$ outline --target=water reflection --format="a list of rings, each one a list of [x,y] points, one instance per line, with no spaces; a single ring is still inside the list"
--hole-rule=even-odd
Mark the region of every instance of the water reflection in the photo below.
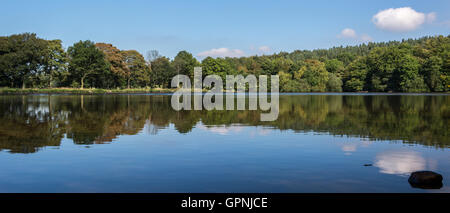
[[[439,148],[448,148],[450,144],[449,136],[450,96],[413,96],[313,95],[280,95],[280,114],[278,120],[271,122],[263,122],[259,120],[260,111],[174,111],[170,104],[170,96],[158,95],[112,95],[90,96],[60,95],[62,96],[0,96],[0,150],[8,150],[13,153],[33,153],[46,146],[59,146],[64,136],[70,139],[76,144],[100,144],[112,142],[120,135],[134,135],[140,132],[144,132],[155,135],[161,130],[171,125],[180,133],[190,133],[194,127],[223,135],[227,135],[242,131],[242,126],[262,126],[260,132],[252,133],[260,135],[269,134],[271,129],[290,130],[297,132],[312,132],[368,138],[372,140],[393,140],[405,143],[416,143]],[[411,154],[380,153],[377,165],[386,173],[401,173],[422,167],[423,163]],[[341,148],[347,153],[353,153],[357,147],[353,144],[347,144]]]
[[[222,135],[229,135],[229,134],[241,132],[243,129],[243,127],[239,126],[230,126],[228,127],[223,125],[221,126],[206,126],[202,124],[201,124],[197,126],[197,128],[210,132]]]
[[[357,150],[357,144],[347,144],[349,143],[341,145],[341,149],[344,153],[346,155],[351,155],[352,152],[356,152]]]
[[[375,166],[379,168],[381,173],[390,174],[404,175],[408,175],[412,172],[417,171],[421,171],[426,169],[426,161],[420,154],[420,153],[408,150],[403,150],[399,151],[390,151],[379,153],[376,158]]]

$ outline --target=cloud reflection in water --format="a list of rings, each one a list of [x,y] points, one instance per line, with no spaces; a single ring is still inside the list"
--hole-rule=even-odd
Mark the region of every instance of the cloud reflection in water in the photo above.
[[[380,153],[376,157],[376,161],[374,165],[379,168],[381,173],[389,174],[404,175],[408,175],[412,172],[416,171],[425,170],[426,166],[426,159],[424,158],[417,152],[405,150],[401,150],[399,151],[388,151]]]

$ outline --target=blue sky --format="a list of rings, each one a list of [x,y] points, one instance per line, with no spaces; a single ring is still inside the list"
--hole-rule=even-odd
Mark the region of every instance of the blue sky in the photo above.
[[[187,50],[200,59],[207,55],[218,56],[235,56],[261,54],[302,49],[328,48],[333,46],[358,44],[363,42],[397,40],[404,38],[415,38],[428,35],[448,35],[450,31],[450,0],[409,1],[400,0],[392,1],[358,1],[354,0],[336,1],[289,1],[285,0],[271,1],[260,0],[256,1],[235,0],[219,1],[149,1],[139,0],[115,1],[75,0],[71,1],[45,0],[38,1],[26,0],[2,0],[0,11],[0,36],[26,32],[35,32],[40,37],[47,39],[62,39],[65,48],[80,40],[111,43],[121,49],[135,49],[144,54],[149,50],[156,49],[163,55],[173,58],[179,50]],[[406,7],[410,9],[397,10]]]

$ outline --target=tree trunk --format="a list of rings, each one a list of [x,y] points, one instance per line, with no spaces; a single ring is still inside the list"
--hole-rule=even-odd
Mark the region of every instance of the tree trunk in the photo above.
[[[81,89],[85,88],[84,87],[84,80],[86,76],[84,76],[86,75],[82,76],[81,81]]]
[[[25,89],[26,87],[25,78],[23,78],[22,83],[22,89]]]
[[[130,78],[128,78],[127,84],[127,88],[130,89]]]
[[[53,78],[51,74],[50,76],[50,79],[48,87],[51,88],[52,88],[51,83]]]

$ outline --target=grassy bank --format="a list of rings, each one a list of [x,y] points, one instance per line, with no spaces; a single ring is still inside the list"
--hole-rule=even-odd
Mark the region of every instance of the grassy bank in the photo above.
[[[106,89],[88,88],[84,89],[74,88],[28,88],[24,89],[16,88],[0,88],[0,94],[118,94],[141,93],[171,93],[175,91],[175,89],[166,89],[158,88],[144,89],[146,88],[138,89]]]

